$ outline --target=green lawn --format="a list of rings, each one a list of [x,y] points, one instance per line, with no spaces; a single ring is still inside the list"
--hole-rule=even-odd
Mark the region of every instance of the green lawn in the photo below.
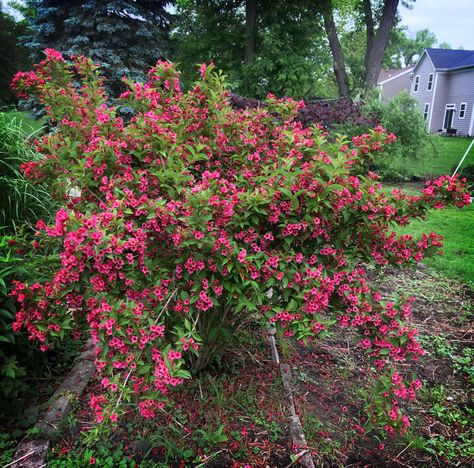
[[[38,120],[35,120],[29,116],[28,112],[12,111],[7,112],[11,115],[12,120],[14,119],[20,121],[23,129],[28,135],[37,131],[45,124],[46,119],[42,118]]]
[[[457,166],[468,147],[472,138],[442,137],[433,137],[435,142],[438,139],[440,144],[434,146],[439,149],[430,151],[417,160],[395,160],[391,163],[391,167],[407,169],[414,175],[421,177],[425,177],[429,175],[439,175],[452,174],[453,170],[453,166]],[[474,164],[474,145],[462,165]]]
[[[427,173],[436,174],[452,174],[452,170],[453,166],[457,166],[472,140],[471,138],[464,138],[442,137],[443,147],[437,156],[434,154],[432,160],[429,164],[431,171],[427,171]],[[473,145],[462,166],[469,164],[474,164],[474,147]]]
[[[440,210],[434,210],[430,212],[426,220],[421,222],[417,221],[412,222],[409,226],[402,229],[396,230],[400,233],[409,233],[418,238],[424,232],[434,231],[444,237],[443,246],[443,255],[438,255],[432,258],[427,259],[425,263],[442,273],[451,278],[456,278],[468,283],[474,284],[474,203],[462,209],[454,208],[448,208]]]
[[[400,233],[408,233],[418,237],[424,232],[434,231],[444,237],[444,245],[442,250],[444,254],[426,260],[427,264],[448,277],[455,278],[474,284],[474,204],[463,209],[449,208],[441,210],[432,210],[425,221],[415,221],[408,227],[396,230]],[[435,176],[453,173],[453,166],[457,166],[472,140],[471,138],[435,137],[440,139],[439,150],[429,154],[415,161],[392,161],[392,167],[403,167],[411,173],[425,179]],[[462,167],[474,163],[474,145],[466,158]],[[404,188],[407,193],[417,189],[411,186]],[[387,189],[394,188],[387,185]]]

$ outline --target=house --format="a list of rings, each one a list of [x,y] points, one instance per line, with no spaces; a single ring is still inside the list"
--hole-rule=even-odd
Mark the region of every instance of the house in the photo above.
[[[411,75],[410,95],[418,101],[420,108],[427,123],[427,128],[430,133],[454,133],[473,136],[474,132],[474,51],[427,48],[424,51],[413,69]]]
[[[383,102],[385,104],[391,99],[405,90],[409,93],[411,85],[411,76],[410,74],[414,67],[406,67],[401,69],[395,69],[381,70],[377,84],[380,91],[380,98]]]

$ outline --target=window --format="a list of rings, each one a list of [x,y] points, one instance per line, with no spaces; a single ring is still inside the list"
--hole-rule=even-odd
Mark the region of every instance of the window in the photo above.
[[[418,92],[420,80],[420,76],[418,74],[415,78],[414,87],[414,92]]]
[[[427,89],[428,91],[432,90],[433,84],[433,79],[434,75],[435,74],[431,73],[429,75],[428,81],[428,85]]]
[[[467,103],[461,103],[460,106],[459,114],[458,118],[460,119],[464,119],[465,118]]]
[[[428,119],[429,111],[430,104],[429,103],[425,103],[423,115],[424,120],[427,120]]]

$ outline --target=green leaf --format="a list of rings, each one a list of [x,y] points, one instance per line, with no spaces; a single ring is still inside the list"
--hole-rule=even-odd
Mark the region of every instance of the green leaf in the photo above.
[[[192,377],[190,372],[184,369],[178,369],[173,372],[173,376],[185,379],[191,379],[191,377]]]
[[[151,367],[152,366],[143,364],[138,367],[137,375],[144,375],[149,373],[151,369]]]
[[[6,319],[12,319],[14,316],[15,315],[11,312],[3,308],[0,308],[0,317],[2,317]]]

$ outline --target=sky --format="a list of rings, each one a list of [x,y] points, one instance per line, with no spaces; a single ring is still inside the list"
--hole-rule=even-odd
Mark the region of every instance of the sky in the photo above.
[[[402,18],[402,25],[407,26],[409,32],[413,34],[422,29],[428,29],[435,34],[439,43],[446,42],[456,49],[462,47],[467,50],[474,50],[474,0],[416,0],[413,9],[409,10],[400,4],[399,11]]]
[[[400,3],[399,12],[402,18],[402,25],[408,26],[408,33],[414,36],[416,32],[422,29],[428,29],[435,34],[438,40],[438,44],[444,42],[450,44],[453,48],[457,48],[461,47],[467,50],[474,50],[474,0],[415,0],[413,9],[409,10]],[[8,0],[0,0],[0,4],[6,5]]]

